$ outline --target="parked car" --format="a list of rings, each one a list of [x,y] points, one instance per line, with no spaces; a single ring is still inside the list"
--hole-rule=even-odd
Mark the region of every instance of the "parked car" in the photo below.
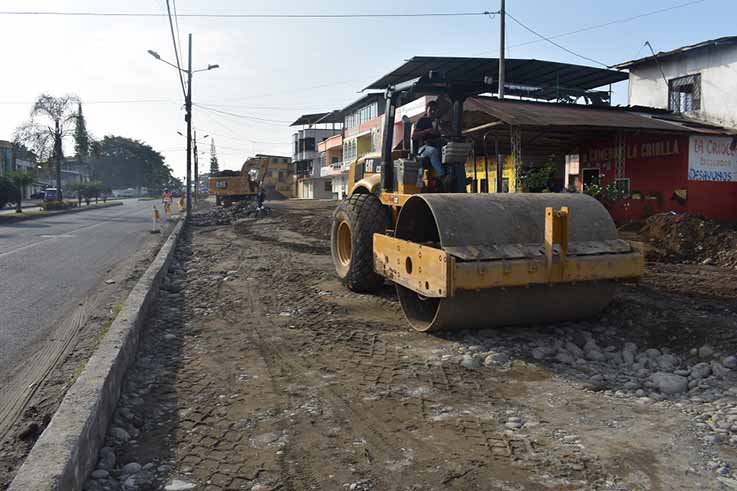
[[[31,194],[29,198],[32,200],[40,200],[44,199],[45,195],[45,191],[41,191]]]
[[[46,188],[44,192],[43,200],[48,202],[49,201],[55,201],[59,199],[59,193],[57,189],[58,188]]]

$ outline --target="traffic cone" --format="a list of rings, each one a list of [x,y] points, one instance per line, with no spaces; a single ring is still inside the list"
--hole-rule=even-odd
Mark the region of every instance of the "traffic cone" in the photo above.
[[[160,233],[159,225],[160,215],[158,210],[154,204],[153,208],[153,212],[152,217],[153,220],[151,233]]]

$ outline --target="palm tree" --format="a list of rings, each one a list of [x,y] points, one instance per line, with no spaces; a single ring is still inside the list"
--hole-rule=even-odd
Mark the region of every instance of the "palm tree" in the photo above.
[[[22,213],[22,207],[21,205],[23,197],[23,191],[26,186],[33,184],[36,180],[35,176],[31,173],[27,172],[16,171],[8,173],[9,179],[15,187],[17,192],[16,213]]]
[[[37,156],[39,160],[53,162],[56,172],[57,200],[62,201],[61,186],[61,169],[63,158],[63,140],[74,133],[77,120],[77,113],[74,106],[80,101],[76,96],[70,95],[56,97],[46,94],[41,94],[34,104],[31,113],[31,119],[16,130],[15,140],[28,145]]]

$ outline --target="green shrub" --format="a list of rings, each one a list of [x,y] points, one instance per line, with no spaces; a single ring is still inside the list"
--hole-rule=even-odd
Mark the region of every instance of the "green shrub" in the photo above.
[[[77,203],[73,201],[66,201],[61,201],[63,202],[56,201],[52,201],[44,202],[42,205],[43,210],[48,211],[52,211],[65,210],[77,207]]]
[[[17,201],[17,189],[13,184],[11,180],[4,176],[0,176],[0,208],[4,208],[8,203]]]

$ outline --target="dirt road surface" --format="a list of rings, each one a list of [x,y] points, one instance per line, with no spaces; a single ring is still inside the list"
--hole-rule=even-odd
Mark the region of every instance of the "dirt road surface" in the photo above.
[[[378,295],[358,295],[345,290],[333,275],[327,236],[332,203],[293,201],[273,204],[273,217],[240,221],[235,225],[191,227],[178,251],[156,314],[148,324],[139,358],[129,377],[97,469],[87,482],[87,489],[309,490],[736,490],[737,440],[737,340],[733,272],[692,266],[654,265],[641,285],[623,285],[612,305],[600,317],[581,322],[427,335],[409,330],[389,285]],[[493,306],[478,315],[493,316]]]

